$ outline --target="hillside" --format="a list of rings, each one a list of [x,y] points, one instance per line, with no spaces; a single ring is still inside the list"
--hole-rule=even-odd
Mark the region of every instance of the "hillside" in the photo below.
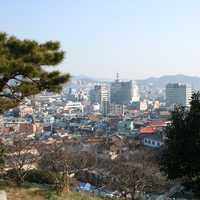
[[[141,85],[148,85],[150,84],[155,87],[160,88],[164,88],[167,83],[176,83],[176,82],[180,83],[184,83],[189,84],[195,89],[200,89],[200,77],[196,76],[189,76],[178,74],[180,75],[169,75],[158,77],[151,77],[146,79],[140,80],[138,80],[138,83]]]
[[[7,199],[10,200],[35,200],[103,200],[102,198],[98,197],[92,196],[89,194],[85,193],[71,192],[67,192],[65,193],[61,196],[57,196],[56,194],[53,190],[48,187],[42,186],[43,185],[33,184],[28,183],[20,187],[10,186],[6,186],[3,184],[0,185],[0,190],[5,190],[7,194]]]
[[[156,87],[157,88],[163,88],[169,83],[185,83],[190,85],[195,89],[200,89],[200,77],[198,76],[190,76],[179,74],[175,75],[167,75],[159,77],[150,77],[145,79],[137,80],[138,83],[143,86],[148,85],[152,85]],[[80,76],[76,76],[72,77],[72,82],[77,80],[87,82],[93,83],[100,82],[105,82],[105,80],[92,78],[87,76],[81,75]],[[114,80],[107,80],[107,82],[111,82]]]

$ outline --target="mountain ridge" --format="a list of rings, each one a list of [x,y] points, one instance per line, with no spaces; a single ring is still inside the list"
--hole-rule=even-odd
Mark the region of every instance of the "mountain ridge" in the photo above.
[[[187,84],[191,85],[193,89],[197,90],[200,89],[200,76],[190,76],[182,74],[178,74],[174,75],[165,75],[158,77],[151,77],[143,79],[139,79],[135,81],[140,85],[151,85],[158,88],[163,88],[169,83],[178,83]],[[93,82],[104,82],[106,81],[103,79],[99,79],[84,75],[79,75],[77,76],[73,76],[71,77],[75,80],[85,80]],[[114,80],[108,80],[106,82],[111,82]]]
[[[144,85],[151,85],[157,87],[162,88],[166,86],[166,84],[171,83],[177,83],[188,84],[192,86],[192,88],[196,89],[200,89],[200,77],[198,76],[189,76],[181,74],[177,74],[175,75],[166,75],[159,77],[150,77],[145,79],[139,80],[137,80],[138,83]]]

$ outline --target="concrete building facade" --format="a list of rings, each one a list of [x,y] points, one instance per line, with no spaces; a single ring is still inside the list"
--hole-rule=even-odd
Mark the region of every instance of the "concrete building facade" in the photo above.
[[[133,94],[133,90],[132,81],[123,82],[118,80],[114,81],[116,82],[111,83],[111,103],[117,104],[121,104],[128,105],[132,100]]]
[[[101,110],[102,114],[107,115],[109,113],[110,99],[110,89],[108,85],[106,84],[103,84],[99,85],[95,85],[94,89],[90,91],[90,97],[91,103],[96,104],[96,103],[100,104],[100,112]]]
[[[175,83],[168,83],[166,87],[166,106],[170,107],[175,105],[179,105],[188,107],[190,106],[190,102],[192,94],[192,88],[189,86],[181,84]]]

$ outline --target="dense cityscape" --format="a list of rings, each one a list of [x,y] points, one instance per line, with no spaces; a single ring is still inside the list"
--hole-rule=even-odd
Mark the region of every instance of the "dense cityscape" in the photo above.
[[[117,162],[122,162],[127,163],[131,162],[143,165],[145,161],[148,166],[143,166],[143,170],[148,173],[148,169],[154,171],[155,175],[148,174],[141,178],[148,177],[148,181],[142,181],[146,189],[140,194],[146,199],[158,199],[164,194],[169,192],[168,196],[172,196],[174,187],[177,187],[177,191],[182,190],[179,184],[167,181],[160,173],[154,161],[165,144],[166,136],[165,130],[166,126],[170,124],[171,112],[176,105],[181,105],[189,108],[189,103],[191,99],[192,89],[188,84],[173,83],[169,83],[163,88],[158,91],[154,88],[149,87],[148,85],[142,87],[147,89],[141,92],[141,86],[135,81],[121,81],[118,72],[115,80],[110,82],[96,81],[92,79],[76,78],[72,78],[70,82],[63,87],[63,91],[59,94],[48,92],[44,92],[33,97],[27,98],[16,108],[10,109],[1,116],[1,141],[4,143],[12,143],[16,138],[31,139],[37,143],[49,146],[56,144],[60,141],[64,142],[71,153],[74,157],[84,155],[84,159],[89,160],[90,164],[88,165],[86,160],[85,166],[80,167],[70,172],[81,182],[77,187],[78,190],[91,192],[103,197],[116,197],[121,196],[119,186],[110,185],[107,181],[114,173],[107,164],[110,163],[117,166]],[[152,185],[148,188],[149,180]],[[90,160],[95,156],[95,160]]]
[[[38,1],[32,0],[26,0],[15,1],[8,0],[0,2],[0,161],[0,200],[188,200],[200,200],[200,58],[200,30],[199,26],[200,16],[200,1],[172,0],[165,1],[155,0],[47,0]]]

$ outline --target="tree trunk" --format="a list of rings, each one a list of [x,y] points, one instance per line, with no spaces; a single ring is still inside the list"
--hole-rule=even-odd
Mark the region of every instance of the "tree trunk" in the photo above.
[[[135,192],[133,193],[131,193],[131,200],[135,200]]]
[[[19,169],[17,173],[16,182],[17,185],[20,186],[24,183],[24,174],[23,170]]]

